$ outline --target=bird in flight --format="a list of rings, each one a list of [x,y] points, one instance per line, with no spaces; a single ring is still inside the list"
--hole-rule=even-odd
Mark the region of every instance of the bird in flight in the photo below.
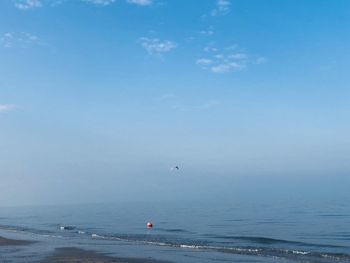
[[[171,167],[171,171],[178,170],[179,170],[179,166],[173,166],[175,167]]]

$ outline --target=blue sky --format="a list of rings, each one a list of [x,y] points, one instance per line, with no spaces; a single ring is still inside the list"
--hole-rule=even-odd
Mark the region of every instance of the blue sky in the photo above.
[[[251,178],[274,180],[281,182],[303,178],[312,184],[313,178],[333,179],[339,185],[343,184],[350,170],[349,74],[350,60],[350,1],[231,0],[6,0],[0,2],[0,176],[2,182],[0,189],[1,205],[33,203],[87,202],[117,200],[166,198],[176,199],[186,177],[184,196],[196,198],[199,193],[219,192],[236,179],[243,188],[249,186]],[[168,169],[176,164],[181,166],[181,174],[174,176]],[[216,190],[211,189],[215,181]]]

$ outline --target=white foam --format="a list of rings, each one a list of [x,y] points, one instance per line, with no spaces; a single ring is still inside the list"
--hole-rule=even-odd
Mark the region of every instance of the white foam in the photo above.
[[[190,245],[180,245],[181,248],[186,248],[197,249],[204,248],[202,246]]]
[[[293,254],[297,254],[306,255],[310,253],[310,252],[301,251],[297,251],[293,250],[292,252]]]

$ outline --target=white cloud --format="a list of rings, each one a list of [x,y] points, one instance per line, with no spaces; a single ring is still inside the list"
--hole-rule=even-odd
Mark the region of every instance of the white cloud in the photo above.
[[[15,108],[15,105],[11,104],[0,104],[0,113],[3,112],[5,112],[11,110]]]
[[[205,30],[200,31],[200,34],[207,36],[210,36],[214,34],[215,33],[214,31],[214,27],[212,26],[210,26]]]
[[[21,10],[27,10],[36,8],[44,6],[44,4],[51,4],[51,6],[55,6],[59,4],[64,4],[62,3],[70,1],[68,0],[56,0],[55,2],[52,0],[13,0],[15,7]],[[75,0],[78,1],[84,2],[100,6],[108,6],[116,2],[116,0]],[[126,0],[127,3],[134,4],[141,6],[148,6],[153,4],[155,0]]]
[[[15,0],[14,5],[15,3],[15,7],[21,10],[27,10],[37,8],[42,6],[42,4],[41,0]]]
[[[257,64],[262,64],[266,62],[267,61],[266,58],[262,57],[260,57],[256,59],[254,63]]]
[[[30,33],[23,32],[19,33],[8,32],[1,35],[0,36],[0,46],[4,47],[5,48],[19,47],[24,48],[29,46],[35,44],[39,43],[39,38],[36,36]]]
[[[13,46],[14,38],[13,34],[8,32],[4,34],[0,37],[0,42],[1,46],[5,48],[9,48]]]
[[[213,42],[209,43],[206,47],[205,46],[203,50],[208,53],[213,52],[217,52],[218,50],[219,49],[215,47],[215,42]]]
[[[128,3],[134,4],[142,6],[145,6],[152,5],[153,1],[154,0],[127,0]]]
[[[150,54],[159,54],[168,52],[175,48],[176,48],[177,45],[173,42],[168,40],[161,40],[157,38],[149,39],[151,38],[142,37],[140,40],[141,46]]]
[[[239,60],[243,59],[247,59],[247,54],[243,53],[235,53],[237,54],[233,54],[229,56],[230,58]]]
[[[224,15],[228,14],[230,11],[231,2],[228,0],[217,0],[216,4],[216,8],[214,8],[211,12],[211,16],[215,16]]]
[[[175,110],[185,111],[196,110],[205,110],[213,108],[221,104],[222,103],[218,100],[211,100],[199,105],[174,105],[172,108]]]
[[[260,64],[265,63],[266,59],[262,57],[257,58],[249,54],[243,50],[238,48],[238,46],[231,46],[227,48],[222,49],[216,48],[212,42],[211,44],[204,48],[205,53],[204,56],[196,60],[196,64],[200,66],[202,69],[210,71],[214,73],[224,73],[238,71],[246,69],[249,65],[254,64]]]
[[[240,70],[246,67],[246,65],[245,64],[241,64],[236,62],[227,62],[225,63],[219,64],[212,67],[211,66],[211,71],[215,73],[221,73],[230,72],[236,70]]]
[[[201,58],[200,60],[199,58],[196,62],[196,64],[203,66],[207,66],[211,64],[212,64],[212,60],[210,59]]]
[[[107,6],[115,2],[117,0],[84,0],[82,1],[97,5]]]

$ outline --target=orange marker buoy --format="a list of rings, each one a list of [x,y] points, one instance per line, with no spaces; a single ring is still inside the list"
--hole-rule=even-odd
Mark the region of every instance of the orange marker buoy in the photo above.
[[[150,222],[148,222],[146,226],[148,227],[146,228],[152,228],[153,226],[154,225]]]

